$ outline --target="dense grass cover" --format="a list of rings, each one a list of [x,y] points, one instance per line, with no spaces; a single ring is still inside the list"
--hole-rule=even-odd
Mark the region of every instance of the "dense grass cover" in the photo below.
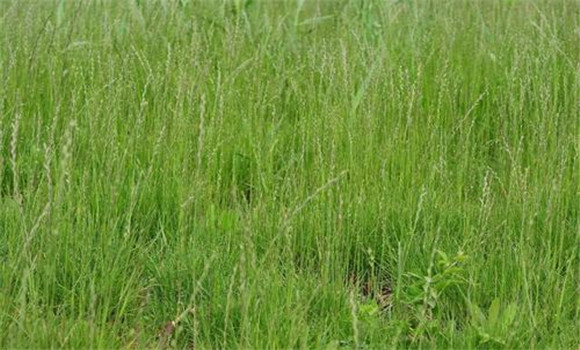
[[[577,348],[579,344],[579,247],[580,6],[578,1],[375,1],[371,0],[233,1],[31,1],[3,0],[0,9],[0,348],[323,348]]]

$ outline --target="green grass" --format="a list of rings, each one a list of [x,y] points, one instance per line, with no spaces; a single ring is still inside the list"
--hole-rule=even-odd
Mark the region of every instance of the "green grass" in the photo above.
[[[579,348],[580,180],[580,3],[572,0],[400,1],[291,1],[5,0],[0,2],[0,348],[301,348],[330,349],[443,348]]]

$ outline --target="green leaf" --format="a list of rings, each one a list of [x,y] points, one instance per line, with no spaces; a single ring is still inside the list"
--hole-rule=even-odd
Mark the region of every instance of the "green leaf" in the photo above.
[[[442,251],[437,250],[437,254],[439,255],[439,264],[444,265],[448,264],[450,260],[449,259],[447,254]]]
[[[514,303],[510,303],[504,312],[502,316],[502,326],[506,328],[507,328],[512,325],[515,319],[516,314],[518,310],[518,306]]]
[[[366,316],[374,316],[379,312],[379,308],[377,304],[373,302],[369,302],[362,304],[360,307],[361,313]]]
[[[477,305],[471,304],[470,306],[472,318],[476,321],[477,324],[482,325],[484,324],[486,319],[481,310]]]
[[[493,300],[488,313],[488,321],[490,328],[494,328],[497,323],[499,319],[500,306],[500,302],[497,298]]]
[[[64,19],[64,0],[61,0],[58,5],[56,11],[56,22],[57,26],[60,26],[62,23]]]

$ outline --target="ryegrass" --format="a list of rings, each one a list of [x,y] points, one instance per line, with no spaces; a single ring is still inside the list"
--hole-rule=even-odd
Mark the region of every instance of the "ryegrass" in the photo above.
[[[5,348],[443,348],[577,348],[579,344],[579,237],[580,7],[578,1],[371,1],[143,1],[4,1],[0,3],[0,347]]]

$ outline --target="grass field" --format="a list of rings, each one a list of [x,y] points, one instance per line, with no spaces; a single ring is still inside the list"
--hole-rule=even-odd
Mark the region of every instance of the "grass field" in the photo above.
[[[579,348],[580,311],[580,2],[572,0],[430,0],[404,1],[354,0],[216,0],[212,1],[86,0],[0,0],[0,348],[382,349],[387,348]]]

